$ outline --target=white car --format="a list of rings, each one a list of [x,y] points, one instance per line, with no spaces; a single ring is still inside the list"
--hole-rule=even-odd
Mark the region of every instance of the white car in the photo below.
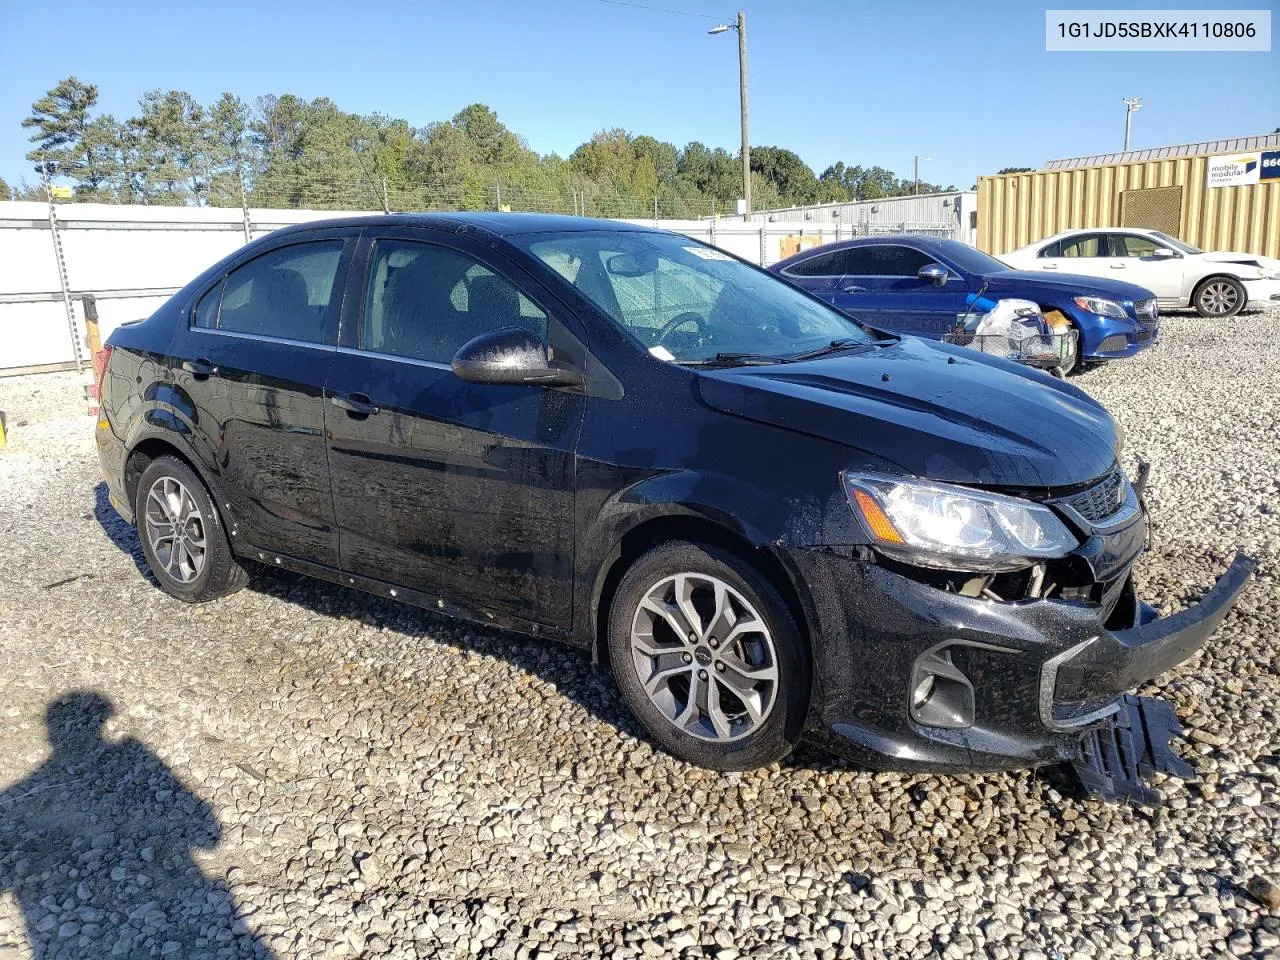
[[[1255,308],[1280,301],[1280,260],[1246,253],[1228,252],[1205,252],[1157,230],[1134,228],[1098,228],[1067,231],[1039,241],[1002,256],[1002,260],[1018,269],[1051,271],[1125,280],[1153,291],[1161,309],[1194,308],[1202,317],[1231,317],[1246,307]]]

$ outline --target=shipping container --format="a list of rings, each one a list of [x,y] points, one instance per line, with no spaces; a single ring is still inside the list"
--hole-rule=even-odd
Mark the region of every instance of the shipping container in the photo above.
[[[1102,227],[1145,227],[1158,229],[1208,251],[1240,251],[1280,258],[1280,134],[1051,162],[1044,170],[978,178],[978,248],[997,256],[1067,229]],[[1224,166],[1236,170],[1239,176],[1221,177]],[[1216,183],[1235,182],[1240,185],[1209,185],[1211,168]]]

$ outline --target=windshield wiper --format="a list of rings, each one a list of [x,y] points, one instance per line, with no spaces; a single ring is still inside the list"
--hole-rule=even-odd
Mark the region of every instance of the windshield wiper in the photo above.
[[[681,361],[681,365],[692,366],[738,366],[775,364],[784,361],[784,357],[752,353],[726,352],[718,352],[711,358]]]
[[[830,354],[860,347],[869,347],[873,345],[864,341],[852,338],[842,338],[831,341],[828,345],[811,351],[787,356],[782,359],[786,362],[797,362],[817,358]]]

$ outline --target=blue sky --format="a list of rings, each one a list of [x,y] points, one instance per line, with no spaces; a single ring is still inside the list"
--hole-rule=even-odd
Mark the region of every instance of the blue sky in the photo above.
[[[470,102],[486,102],[537,151],[566,154],[596,130],[618,126],[680,144],[695,140],[736,150],[738,141],[736,35],[707,36],[706,29],[734,15],[734,3],[717,0],[636,0],[697,15],[680,15],[598,0],[488,0],[358,3],[268,0],[158,5],[69,1],[47,8],[27,0],[0,0],[0,175],[11,182],[33,174],[24,159],[27,133],[19,125],[33,100],[70,73],[101,87],[100,108],[127,117],[148,88],[185,89],[206,103],[227,89],[249,99],[265,92],[332,97],[343,109],[404,117],[416,126],[447,118]],[[1002,1],[980,6],[939,2],[864,3],[851,0],[758,0],[747,8],[752,143],[793,148],[819,173],[831,162],[879,164],[909,176],[914,153],[932,157],[921,176],[963,187],[1003,166],[1036,166],[1057,157],[1118,150],[1123,140],[1123,96],[1143,96],[1146,105],[1134,118],[1133,146],[1143,147],[1269,132],[1280,126],[1280,53],[1047,54],[1044,49],[1044,5]],[[1208,8],[1212,3],[1163,1],[1166,7]],[[1267,6],[1246,0],[1221,7]]]

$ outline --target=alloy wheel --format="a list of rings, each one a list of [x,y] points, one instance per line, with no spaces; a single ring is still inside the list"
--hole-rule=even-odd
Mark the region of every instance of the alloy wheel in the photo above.
[[[740,592],[715,576],[695,573],[681,573],[661,579],[646,592],[633,617],[630,644],[636,671],[648,700],[679,730],[702,740],[724,743],[746,738],[766,720],[776,701],[779,679],[778,660],[772,636],[762,616]]]
[[[154,555],[168,576],[179,583],[190,583],[200,576],[205,566],[206,556],[205,522],[189,490],[173,476],[161,476],[152,484],[147,497],[144,518],[145,532]]]
[[[1238,304],[1239,298],[1239,292],[1234,284],[1223,281],[1215,281],[1206,285],[1200,294],[1199,301],[1201,306],[1205,313],[1216,316],[1228,315],[1234,312]]]

